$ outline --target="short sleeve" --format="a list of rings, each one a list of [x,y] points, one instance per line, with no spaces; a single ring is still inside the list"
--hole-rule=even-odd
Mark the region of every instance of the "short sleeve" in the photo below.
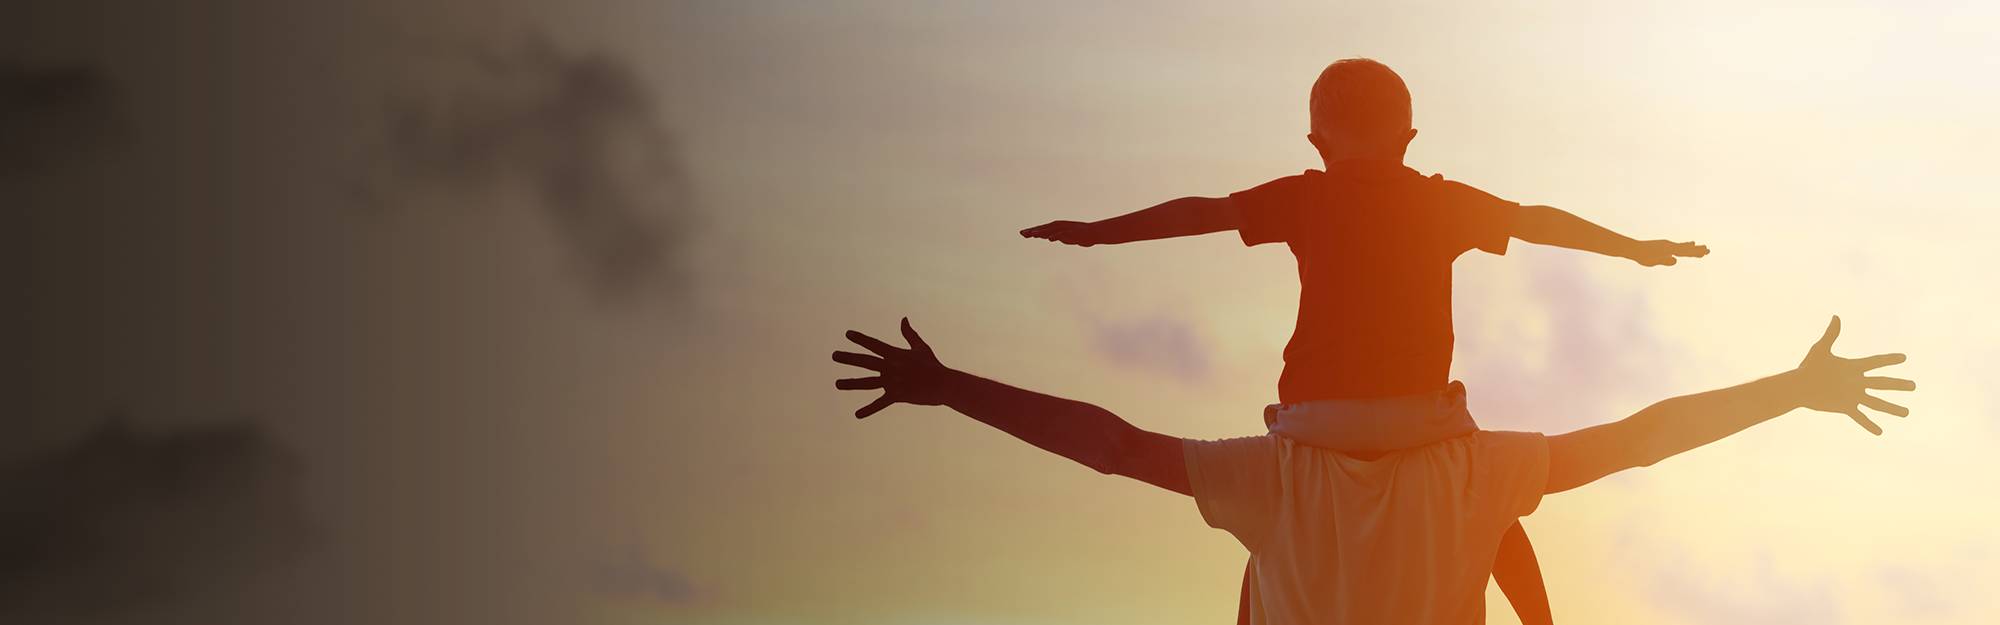
[[[1306,203],[1301,196],[1306,182],[1304,174],[1276,179],[1249,189],[1230,194],[1229,199],[1240,217],[1238,232],[1246,247],[1277,242],[1290,242],[1294,236],[1302,231],[1302,208]]]
[[[1473,477],[1475,493],[1480,500],[1479,510],[1486,514],[1498,515],[1493,520],[1503,527],[1520,517],[1529,515],[1537,508],[1546,488],[1549,468],[1549,453],[1546,437],[1540,433],[1480,431],[1473,434]]]
[[[1279,439],[1269,435],[1212,441],[1183,440],[1183,451],[1191,489],[1202,517],[1209,526],[1229,532],[1254,553],[1273,526],[1280,497]]]
[[[1497,197],[1469,185],[1433,176],[1433,180],[1441,185],[1442,200],[1437,207],[1440,229],[1447,244],[1456,252],[1479,249],[1498,255],[1505,255],[1521,205]]]

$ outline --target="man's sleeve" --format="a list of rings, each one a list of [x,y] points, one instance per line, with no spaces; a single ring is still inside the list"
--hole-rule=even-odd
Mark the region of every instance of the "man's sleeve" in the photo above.
[[[1300,204],[1297,198],[1302,176],[1290,176],[1277,179],[1249,189],[1230,194],[1229,200],[1240,216],[1238,233],[1246,246],[1277,242],[1289,242],[1302,230]]]
[[[1521,205],[1497,197],[1469,185],[1436,177],[1443,189],[1444,201],[1438,206],[1441,232],[1454,251],[1461,252],[1472,249],[1480,249],[1496,255],[1505,255]]]
[[[1473,434],[1473,463],[1471,477],[1480,512],[1503,528],[1518,518],[1531,514],[1538,506],[1546,487],[1549,467],[1549,451],[1546,437],[1540,433],[1480,431]]]
[[[1279,475],[1279,440],[1272,435],[1211,441],[1183,440],[1183,452],[1190,485],[1199,510],[1208,526],[1231,532],[1247,549],[1255,553],[1274,524],[1282,482]]]

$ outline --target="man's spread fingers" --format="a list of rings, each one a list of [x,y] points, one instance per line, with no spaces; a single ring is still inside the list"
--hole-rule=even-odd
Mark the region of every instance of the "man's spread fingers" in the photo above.
[[[1869,419],[1857,408],[1851,408],[1846,411],[1847,415],[1859,425],[1874,435],[1879,436],[1883,434],[1883,430],[1879,426]]]
[[[886,393],[884,395],[855,411],[855,418],[860,419],[866,418],[895,403]]]
[[[875,356],[842,351],[833,352],[832,359],[837,362],[880,372],[886,370],[886,361]]]
[[[1896,353],[1871,356],[1855,360],[1862,370],[1868,370],[1904,363],[1907,359],[1906,354]]]
[[[894,347],[865,334],[851,330],[845,335],[849,340],[881,356],[887,356],[903,352],[903,349]]]
[[[1821,353],[1830,354],[1832,345],[1836,340],[1840,332],[1841,326],[1841,322],[1839,317],[1835,314],[1831,319],[1823,335],[1814,345],[1812,349],[1812,353]]]
[[[1872,396],[1864,395],[1860,403],[1874,410],[1899,417],[1908,417],[1909,411],[1906,407]]]
[[[901,321],[900,328],[902,334],[909,345],[911,350],[923,353],[931,353],[931,348],[914,329],[908,318],[904,317]]]
[[[835,383],[836,388],[842,390],[866,390],[883,388],[883,380],[879,375],[874,377],[839,379]]]
[[[1864,383],[1867,388],[1879,390],[1906,391],[1916,391],[1916,383],[1911,380],[1893,377],[1876,376],[1864,377]]]

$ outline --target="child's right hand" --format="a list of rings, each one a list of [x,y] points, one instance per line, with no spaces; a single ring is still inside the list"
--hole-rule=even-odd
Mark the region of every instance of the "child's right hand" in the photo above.
[[[1020,235],[1026,238],[1037,238],[1072,245],[1087,247],[1104,243],[1097,235],[1092,223],[1060,220],[1021,230]]]
[[[1691,242],[1676,242],[1664,240],[1638,241],[1628,258],[1644,266],[1671,266],[1676,264],[1678,257],[1697,258],[1706,256],[1709,252],[1708,247]]]

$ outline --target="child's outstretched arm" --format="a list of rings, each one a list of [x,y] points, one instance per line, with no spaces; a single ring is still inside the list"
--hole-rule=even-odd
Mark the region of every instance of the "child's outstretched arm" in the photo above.
[[[1904,362],[1903,354],[1886,354],[1854,359],[1833,356],[1831,347],[1841,327],[1837,316],[1797,368],[1742,385],[1664,400],[1622,420],[1549,438],[1549,474],[1545,492],[1554,493],[1584,485],[1626,468],[1649,466],[1661,460],[1697,448],[1799,408],[1846,415],[1872,433],[1879,435],[1882,430],[1862,413],[1861,406],[1897,416],[1908,416],[1908,409],[1868,394],[1870,390],[1914,391],[1915,383],[1907,379],[1869,376],[1871,370]]]
[[[1708,253],[1707,247],[1690,242],[1675,242],[1663,240],[1639,241],[1610,230],[1560,209],[1546,206],[1525,205],[1520,208],[1514,227],[1514,237],[1532,243],[1586,251],[1633,260],[1644,266],[1675,265],[1677,257],[1702,257]]]
[[[1183,197],[1124,215],[1095,222],[1057,221],[1019,231],[1022,236],[1087,247],[1102,244],[1115,244],[1198,235],[1238,229],[1240,222],[1240,213],[1229,198]]]

